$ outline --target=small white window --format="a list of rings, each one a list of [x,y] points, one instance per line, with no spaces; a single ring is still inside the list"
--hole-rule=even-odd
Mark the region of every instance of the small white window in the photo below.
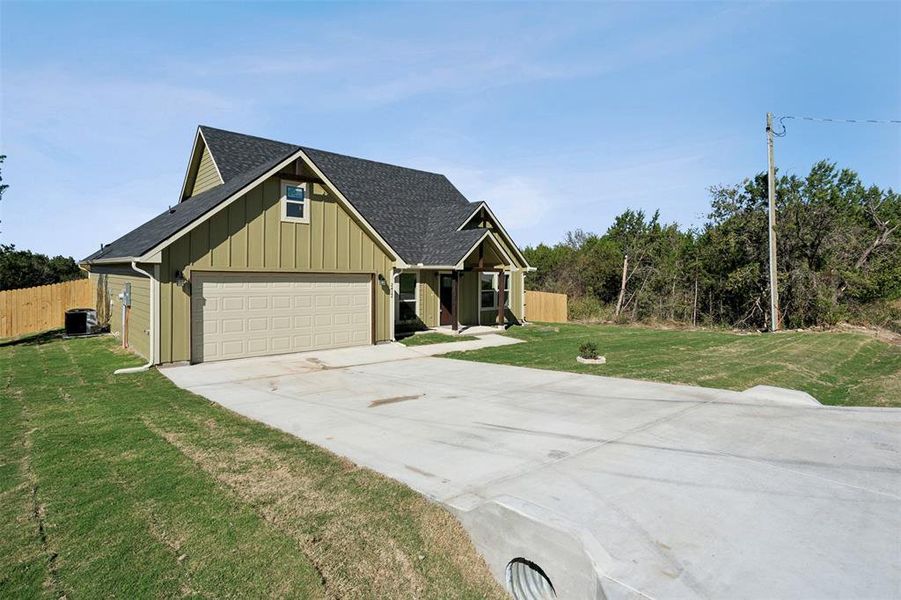
[[[418,276],[416,273],[401,273],[398,278],[397,287],[397,321],[403,323],[415,322],[417,320]]]
[[[481,273],[480,280],[480,309],[492,309],[497,307],[496,299],[496,274],[492,273]]]
[[[497,309],[498,291],[498,273],[481,273],[480,282],[480,308],[484,310],[493,309]],[[510,304],[509,281],[509,274],[505,273],[503,279],[505,295],[505,299],[504,306],[509,308]]]
[[[510,289],[510,274],[505,273],[503,277],[504,287],[503,286],[504,292],[504,296],[505,300],[504,304],[505,308],[510,308],[510,296],[511,298]]]
[[[282,216],[282,221],[309,223],[309,218],[308,185],[303,183],[288,182],[284,181],[281,184],[281,194]]]

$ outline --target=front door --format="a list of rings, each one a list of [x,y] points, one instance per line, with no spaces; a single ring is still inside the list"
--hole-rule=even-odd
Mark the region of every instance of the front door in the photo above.
[[[453,319],[452,305],[453,299],[453,275],[439,275],[440,303],[440,325],[452,325]]]

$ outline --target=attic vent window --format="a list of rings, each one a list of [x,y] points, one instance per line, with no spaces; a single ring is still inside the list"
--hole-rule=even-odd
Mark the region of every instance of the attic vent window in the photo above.
[[[307,184],[290,182],[283,181],[281,185],[281,194],[282,216],[282,221],[309,223],[308,188]]]

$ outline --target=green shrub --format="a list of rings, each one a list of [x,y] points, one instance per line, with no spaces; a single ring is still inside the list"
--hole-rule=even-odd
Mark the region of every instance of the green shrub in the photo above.
[[[587,295],[580,297],[570,298],[568,302],[568,315],[570,320],[577,321],[589,321],[593,322],[610,320],[612,313],[612,307],[601,302],[596,296]]]
[[[582,358],[587,359],[594,359],[598,357],[598,349],[597,345],[593,342],[588,341],[581,344],[579,350],[579,354]]]

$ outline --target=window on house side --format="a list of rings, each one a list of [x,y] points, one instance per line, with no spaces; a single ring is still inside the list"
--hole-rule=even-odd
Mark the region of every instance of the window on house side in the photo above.
[[[306,184],[287,182],[282,182],[281,188],[282,218],[283,221],[302,222],[309,223],[309,218],[308,196]]]
[[[480,308],[484,310],[493,309],[497,309],[498,289],[498,273],[482,273],[480,277]],[[505,299],[504,306],[509,308],[510,304],[510,287],[509,289],[510,278],[509,274],[504,273],[504,283]]]
[[[414,273],[402,273],[398,278],[398,320],[404,322],[415,321],[417,317],[416,312],[416,293],[417,275]]]
[[[496,308],[496,274],[492,273],[481,273],[480,278],[480,309],[489,309]]]

